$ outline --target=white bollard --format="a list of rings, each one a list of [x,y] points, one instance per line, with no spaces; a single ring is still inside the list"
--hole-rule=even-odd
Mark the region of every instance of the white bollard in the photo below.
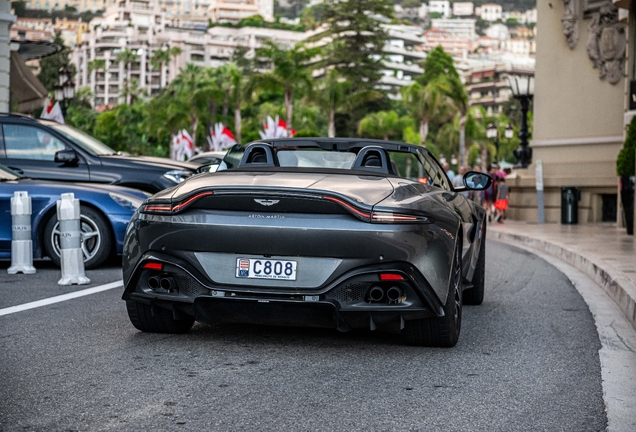
[[[32,210],[31,199],[26,191],[15,191],[11,201],[12,229],[11,258],[11,266],[7,269],[8,274],[15,274],[19,272],[26,274],[35,274],[36,270],[33,265],[33,248],[32,239],[31,216]]]
[[[59,223],[60,239],[61,271],[63,277],[58,281],[58,285],[87,284],[91,282],[85,275],[83,255],[81,248],[80,209],[79,199],[75,199],[73,193],[63,193],[57,203],[57,215]]]

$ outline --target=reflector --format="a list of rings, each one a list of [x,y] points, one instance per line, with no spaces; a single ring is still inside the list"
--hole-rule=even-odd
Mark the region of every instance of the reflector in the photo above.
[[[143,268],[146,269],[157,270],[161,271],[162,269],[163,264],[161,263],[147,262],[149,263],[144,264]]]
[[[404,280],[404,278],[402,275],[394,273],[381,273],[380,276],[380,280],[385,281]]]

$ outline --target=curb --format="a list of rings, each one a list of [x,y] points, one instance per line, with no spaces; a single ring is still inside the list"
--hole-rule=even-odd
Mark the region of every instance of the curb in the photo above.
[[[621,273],[606,263],[602,263],[595,259],[561,244],[555,241],[547,241],[520,234],[512,234],[491,229],[490,234],[496,240],[513,245],[520,244],[533,249],[541,251],[551,256],[555,257],[581,271],[593,280],[617,305],[630,324],[636,329],[636,285]]]

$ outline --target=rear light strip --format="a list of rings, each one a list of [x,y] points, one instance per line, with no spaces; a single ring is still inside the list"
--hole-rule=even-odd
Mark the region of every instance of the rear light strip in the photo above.
[[[359,217],[369,220],[371,218],[371,214],[363,212],[357,209],[351,205],[342,200],[332,197],[328,196],[324,196],[323,199],[334,202],[340,205]]]
[[[213,191],[208,191],[199,193],[176,205],[170,204],[147,204],[141,207],[141,212],[144,213],[171,214],[177,213],[182,210],[186,208],[194,202],[204,197],[213,195]]]
[[[429,218],[422,216],[403,214],[388,212],[375,212],[370,213],[359,210],[352,205],[340,199],[329,196],[323,196],[324,200],[330,201],[338,204],[347,210],[355,216],[367,222],[376,223],[429,223],[433,222]]]

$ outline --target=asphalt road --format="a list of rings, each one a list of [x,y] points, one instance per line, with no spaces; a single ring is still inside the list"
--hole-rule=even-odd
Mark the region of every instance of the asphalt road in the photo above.
[[[127,318],[120,288],[0,317],[0,430],[56,431],[61,430],[291,430],[598,431],[606,428],[598,351],[601,345],[589,310],[568,279],[543,260],[510,246],[489,241],[487,256],[487,293],[483,306],[465,307],[461,338],[455,349],[435,349],[404,346],[395,335],[360,331],[342,334],[335,331],[234,325],[203,326],[198,324],[186,335],[144,334],[134,329]],[[0,262],[0,309],[85,288],[56,286],[60,271],[39,262],[37,275],[7,276],[8,262]],[[117,280],[122,272],[115,266],[86,273],[94,286]]]

